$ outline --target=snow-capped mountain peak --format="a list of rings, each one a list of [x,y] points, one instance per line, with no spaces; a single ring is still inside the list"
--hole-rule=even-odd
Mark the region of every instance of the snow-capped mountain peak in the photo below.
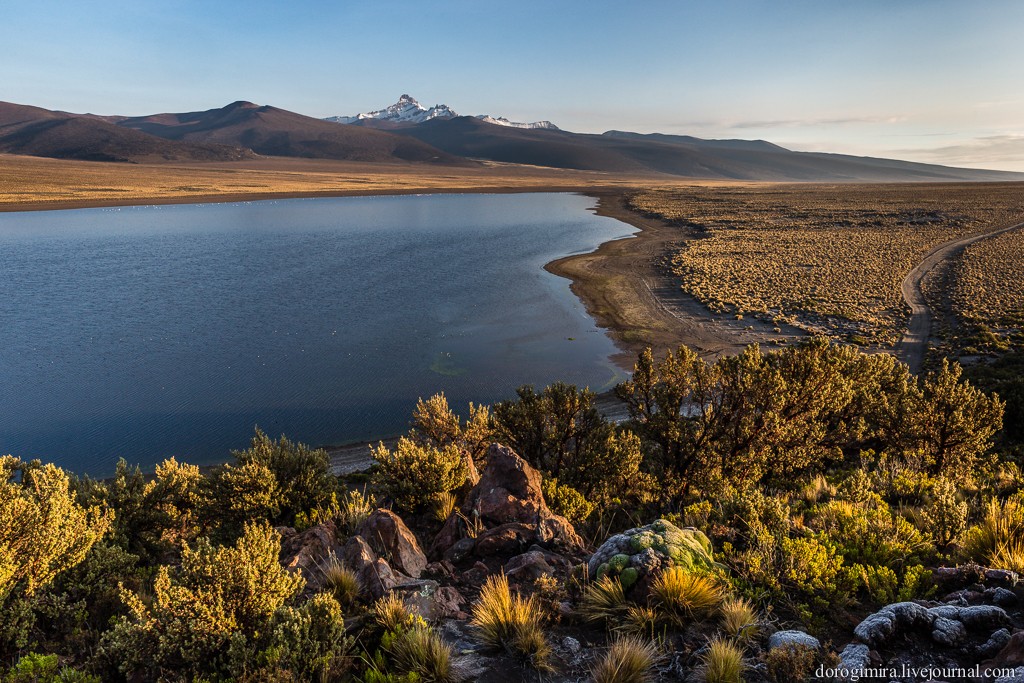
[[[416,99],[407,94],[402,94],[397,102],[383,109],[353,116],[342,116],[330,117],[325,120],[348,124],[367,119],[397,123],[419,123],[436,118],[452,118],[459,116],[445,104],[438,104],[426,109]]]
[[[323,120],[345,124],[351,124],[366,120],[370,120],[400,124],[417,124],[434,119],[445,119],[460,116],[447,105],[439,104],[426,109],[414,98],[407,94],[402,94],[396,103],[380,110],[349,116],[339,116],[329,117]],[[474,117],[488,123],[510,127],[534,129],[558,129],[555,125],[548,121],[529,123],[520,123],[511,121],[503,117],[493,117],[489,115],[478,115]]]

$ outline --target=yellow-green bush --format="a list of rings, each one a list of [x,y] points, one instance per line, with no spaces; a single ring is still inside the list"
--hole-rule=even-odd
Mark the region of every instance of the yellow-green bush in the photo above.
[[[438,495],[455,490],[465,483],[468,473],[466,457],[455,444],[438,447],[428,445],[419,445],[409,438],[401,437],[393,451],[381,444],[371,452],[378,466],[373,479],[376,488],[384,497],[393,501],[395,509],[404,512],[410,512],[428,509]]]

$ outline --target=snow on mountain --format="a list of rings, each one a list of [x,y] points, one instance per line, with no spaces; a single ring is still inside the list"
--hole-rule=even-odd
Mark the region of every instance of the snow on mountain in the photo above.
[[[487,123],[509,127],[529,129],[545,129],[558,130],[558,127],[549,121],[541,121],[528,123],[516,122],[511,121],[503,117],[494,117],[487,115],[479,115],[475,117]]]
[[[402,124],[417,124],[436,118],[445,119],[459,116],[454,110],[443,104],[435,105],[429,108],[425,108],[414,98],[407,94],[403,94],[396,103],[383,109],[371,112],[358,114],[354,116],[339,116],[329,117],[323,120],[345,124],[350,124],[369,119]],[[511,127],[533,129],[537,128],[558,130],[556,126],[548,121],[529,123],[514,122],[502,117],[493,117],[489,115],[477,115],[476,118],[488,123]]]
[[[397,123],[419,123],[436,118],[452,118],[458,115],[446,105],[442,104],[427,108],[423,107],[418,101],[407,94],[403,94],[396,103],[384,109],[352,116],[340,116],[330,117],[324,120],[347,124],[366,119],[372,119]]]

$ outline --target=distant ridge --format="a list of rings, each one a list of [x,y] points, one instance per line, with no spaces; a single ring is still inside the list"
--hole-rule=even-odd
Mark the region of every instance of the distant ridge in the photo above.
[[[135,162],[170,160],[234,161],[258,155],[377,162],[473,166],[485,161],[612,173],[655,174],[688,178],[812,182],[1024,181],[1024,173],[958,168],[888,159],[824,153],[796,152],[764,140],[708,140],[690,136],[612,130],[602,134],[584,134],[561,130],[547,122],[522,124],[488,116],[460,116],[445,104],[425,108],[413,98],[404,94],[395,105],[357,117],[348,125],[242,100],[204,111],[129,117],[70,113],[0,102],[0,152],[85,160]]]

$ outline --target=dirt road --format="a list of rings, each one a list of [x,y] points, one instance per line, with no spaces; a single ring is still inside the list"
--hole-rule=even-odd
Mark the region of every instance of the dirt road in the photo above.
[[[968,246],[976,242],[1022,227],[1024,223],[1019,223],[991,232],[952,240],[939,245],[930,251],[919,264],[912,269],[901,284],[902,297],[911,309],[911,314],[907,330],[896,348],[897,358],[908,364],[912,372],[919,373],[922,367],[935,316],[928,306],[922,290],[922,283],[926,276],[942,264],[958,256]]]

